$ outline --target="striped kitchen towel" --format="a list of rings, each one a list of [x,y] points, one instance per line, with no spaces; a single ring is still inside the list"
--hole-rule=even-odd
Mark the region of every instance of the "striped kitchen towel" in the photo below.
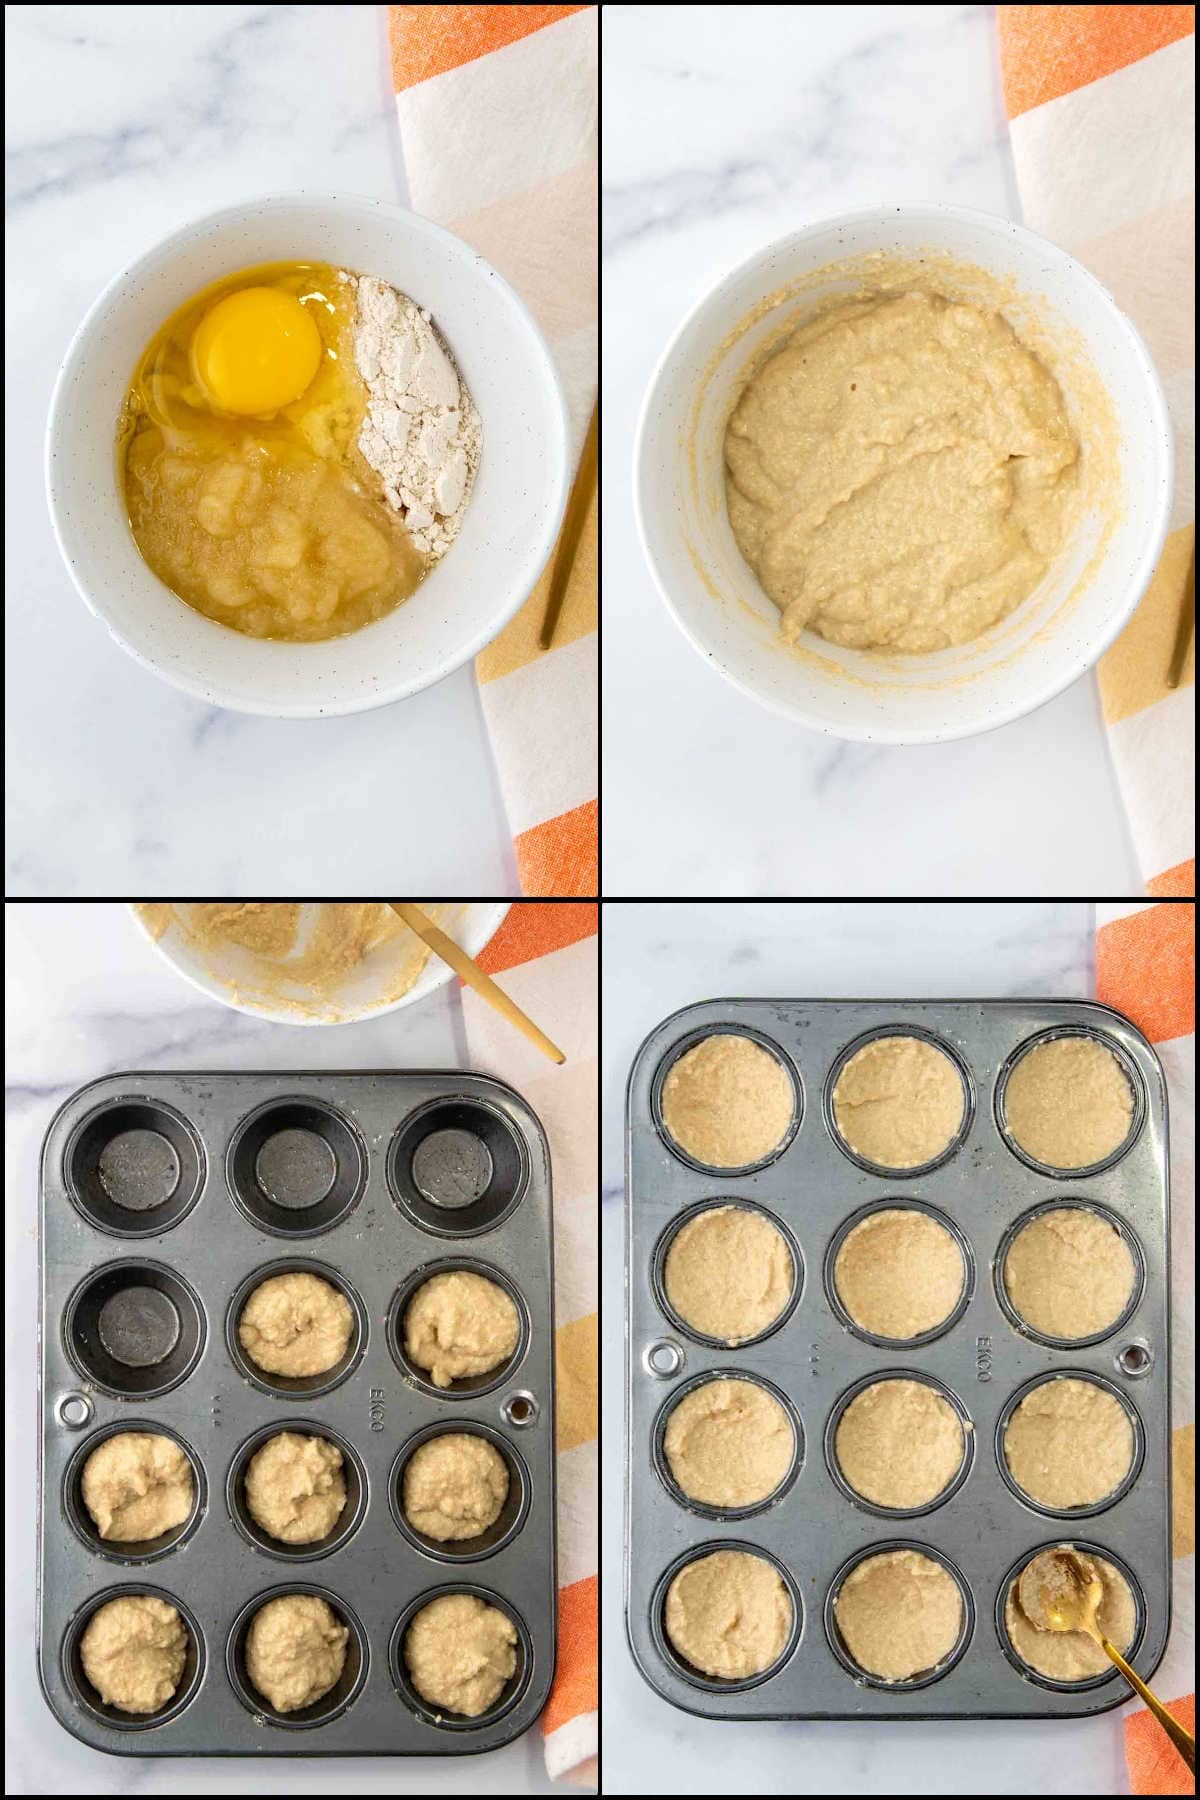
[[[567,394],[577,464],[596,399],[598,335],[597,8],[574,6],[407,5],[390,7],[391,66],[411,205],[471,243],[509,280],[530,307],[551,347]],[[482,698],[514,842],[523,893],[585,895],[598,893],[597,646],[598,498],[593,490],[550,650],[539,643],[549,598],[549,566],[522,611],[476,662]]]
[[[1152,1682],[1155,1691],[1176,1718],[1194,1731],[1195,1384],[1194,1232],[1195,980],[1194,908],[1191,903],[1102,904],[1097,910],[1097,998],[1128,1015],[1152,1043],[1164,1068],[1169,1098],[1173,1218],[1170,1272],[1174,1339],[1172,1409],[1172,1510],[1174,1601],[1166,1651]],[[1194,1793],[1194,1778],[1141,1700],[1131,1700],[1125,1707],[1125,1743],[1131,1793],[1161,1795]]]
[[[1001,6],[999,26],[1004,88],[1025,223],[1066,248],[1097,275],[1141,331],[1163,382],[1175,440],[1176,485],[1169,532],[1155,575],[1130,624],[1099,665],[1100,693],[1109,739],[1147,894],[1194,895],[1194,646],[1180,669],[1174,654],[1186,641],[1188,609],[1194,607],[1194,8],[1180,5]]]
[[[471,1063],[504,1080],[524,1094],[545,1125],[551,1148],[555,1219],[556,1377],[559,1590],[557,1673],[542,1721],[548,1774],[583,1786],[596,1784],[598,1681],[597,1651],[598,1571],[597,1048],[598,950],[596,905],[545,902],[516,905],[478,960],[566,1054],[565,1064],[555,1067],[470,989],[461,990]]]

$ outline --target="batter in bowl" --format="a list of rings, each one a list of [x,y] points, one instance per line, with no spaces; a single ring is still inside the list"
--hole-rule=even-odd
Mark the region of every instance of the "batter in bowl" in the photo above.
[[[1028,1617],[1020,1601],[1019,1578],[1010,1585],[1005,1606],[1005,1625],[1012,1647],[1024,1662],[1039,1673],[1057,1681],[1080,1681],[1104,1673],[1113,1667],[1107,1656],[1087,1631],[1057,1632],[1042,1628]],[[1098,1629],[1124,1654],[1133,1642],[1136,1625],[1136,1604],[1130,1587],[1115,1566],[1090,1552],[1083,1559],[1098,1572],[1104,1592],[1097,1611]]]
[[[834,1615],[845,1649],[860,1669],[887,1682],[907,1681],[934,1668],[949,1656],[957,1643],[963,1621],[963,1603],[957,1584],[942,1565],[917,1551],[899,1550],[869,1556],[855,1566],[842,1583],[834,1600]]]
[[[962,1421],[946,1400],[926,1383],[901,1378],[876,1382],[855,1396],[840,1418],[835,1437],[835,1455],[843,1477],[858,1495],[878,1506],[903,1510],[932,1503],[957,1475],[965,1452]]]
[[[1115,1056],[1098,1040],[1084,1036],[1062,1036],[1035,1045],[1014,1065],[1004,1091],[1004,1115],[1011,1137],[1027,1155],[1050,1167],[1065,1169],[1086,1168],[1105,1160],[1126,1141],[1134,1112],[1134,1098],[1127,1076]]]
[[[717,1168],[736,1168],[758,1163],[775,1151],[791,1127],[795,1100],[790,1077],[780,1061],[753,1039],[739,1033],[721,1033],[704,1039],[675,1060],[662,1085],[660,1105],[664,1127],[675,1143],[698,1162]]]
[[[952,1314],[960,1299],[965,1275],[962,1253],[953,1235],[927,1213],[913,1209],[883,1209],[870,1214],[848,1233],[837,1252],[833,1280],[842,1305],[861,1330],[896,1341],[912,1339],[937,1328]]]
[[[1085,1208],[1059,1207],[1039,1215],[1022,1228],[1009,1247],[1004,1266],[1005,1287],[1012,1306],[1035,1331],[1064,1340],[1091,1337],[1114,1324],[1125,1309],[1135,1282],[1134,1260],[1124,1238],[1106,1219]]]
[[[670,1414],[664,1436],[664,1451],[670,1471],[681,1491],[691,1499],[715,1508],[736,1509],[752,1506],[767,1499],[782,1483],[791,1465],[795,1444],[791,1422],[781,1404],[759,1383],[743,1379],[707,1380],[687,1393]]]
[[[781,1233],[763,1214],[749,1209],[730,1205],[706,1208],[677,1230],[664,1261],[664,1282],[667,1299],[679,1318],[696,1332],[734,1345],[761,1336],[787,1307],[793,1290],[794,1272],[791,1254]]]
[[[793,1607],[786,1586],[772,1562],[744,1551],[721,1550],[690,1561],[675,1575],[668,1588],[665,1610],[665,1632],[679,1656],[706,1675],[728,1680],[745,1680],[771,1667],[781,1656],[793,1627]]]
[[[1068,538],[1077,510],[1080,450],[1057,380],[999,313],[930,292],[866,294],[828,304],[751,375],[728,422],[725,440],[726,490],[730,523],[739,549],[780,611],[783,637],[794,643],[806,628],[839,645],[919,654],[969,642],[1012,612],[1031,594]]]
[[[850,1149],[870,1162],[888,1168],[912,1168],[926,1164],[942,1154],[961,1129],[965,1102],[962,1081],[955,1065],[946,1054],[924,1039],[894,1035],[874,1038],[848,1060],[838,1075],[832,1098],[836,1128]]]
[[[1135,1441],[1130,1418],[1120,1402],[1093,1382],[1072,1377],[1060,1377],[1040,1383],[1018,1405],[1005,1428],[1004,1451],[1010,1473],[1022,1491],[1039,1504],[1057,1509],[1094,1505],[1107,1497],[1125,1480],[1133,1460]]]

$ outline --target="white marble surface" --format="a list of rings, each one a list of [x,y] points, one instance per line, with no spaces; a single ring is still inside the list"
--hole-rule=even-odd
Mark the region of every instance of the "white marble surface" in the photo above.
[[[154,953],[122,905],[17,903],[6,907],[7,1106],[5,1240],[5,1427],[6,1667],[6,1792],[13,1793],[289,1794],[326,1792],[511,1794],[560,1792],[546,1777],[541,1736],[536,1726],[503,1750],[468,1758],[397,1758],[161,1759],[106,1756],[78,1742],[48,1712],[36,1675],[34,1569],[37,1417],[37,1168],[41,1140],[56,1109],[74,1090],[94,1078],[118,1069],[195,1067],[212,1069],[412,1066],[453,1067],[468,1063],[458,985],[452,981],[422,1001],[371,1022],[322,1030],[264,1023],[201,996]]]
[[[382,8],[367,6],[69,6],[6,7],[8,188],[7,727],[8,892],[15,895],[294,892],[319,865],[327,895],[395,885],[397,873],[421,878],[411,884],[479,896],[519,892],[508,832],[470,668],[412,700],[351,718],[281,722],[209,708],[167,687],[115,645],[78,598],[53,541],[43,490],[42,446],[49,400],[62,356],[81,317],[115,272],[188,218],[262,193],[307,190],[406,198],[386,62]]]
[[[604,913],[603,1366],[603,1588],[604,1788],[607,1793],[1117,1793],[1127,1791],[1120,1710],[1094,1720],[885,1723],[730,1724],[688,1716],[654,1694],[636,1670],[625,1639],[621,1585],[623,1442],[622,1238],[624,1088],[630,1064],[643,1037],[662,1018],[685,1003],[712,996],[1006,995],[1087,996],[1092,993],[1093,914],[1090,905],[862,905],[607,906]]]
[[[606,6],[604,10],[604,293],[605,891],[610,894],[1029,894],[1141,892],[1090,675],[1030,718],[985,737],[942,747],[882,748],[835,743],[764,711],[708,668],[689,646],[662,605],[638,546],[631,505],[632,440],[641,401],[658,358],[683,317],[716,280],[755,249],[807,221],[886,201],[939,201],[1021,216],[1001,103],[992,8],[929,6]]]

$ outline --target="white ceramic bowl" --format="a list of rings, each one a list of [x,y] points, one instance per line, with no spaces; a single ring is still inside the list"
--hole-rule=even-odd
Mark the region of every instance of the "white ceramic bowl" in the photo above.
[[[399,998],[381,1001],[377,996],[386,994],[397,963],[396,945],[383,944],[370,952],[348,978],[335,996],[336,1015],[312,1016],[236,996],[230,985],[246,975],[246,953],[235,945],[215,945],[201,953],[175,922],[157,938],[132,903],[129,910],[140,931],[177,973],[209,997],[242,1012],[284,1024],[311,1026],[360,1022],[417,1002],[455,977],[451,968],[434,954],[430,956],[414,986]],[[473,957],[477,957],[499,928],[510,908],[502,902],[463,905],[443,928]]]
[[[739,689],[773,709],[834,737],[889,743],[938,741],[979,733],[1014,719],[1049,700],[1094,664],[1123,628],[1149,582],[1165,535],[1172,481],[1171,438],[1162,390],[1141,337],[1094,277],[1066,253],[1007,220],[953,207],[881,208],[808,227],[762,250],[718,284],[686,319],[662,358],[646,397],[635,452],[635,497],[643,546],[666,604],[694,648]],[[860,282],[837,279],[806,288],[802,308],[780,291],[816,270],[876,251],[906,257],[930,248],[1012,284],[1039,321],[1071,330],[1110,397],[1117,426],[1121,486],[1112,534],[1078,595],[1074,594],[1105,522],[1090,515],[1034,594],[1009,620],[973,643],[929,656],[885,658],[836,646],[806,632],[797,656],[779,638],[779,615],[736,548],[726,511],[722,447],[724,418],[747,361],[788,317]],[[750,330],[738,328],[763,306]]]
[[[48,501],[60,549],[82,598],[127,650],[173,684],[207,702],[252,713],[297,717],[358,712],[414,694],[456,670],[495,637],[527,598],[553,548],[568,489],[568,430],[564,397],[549,351],[527,308],[501,276],[465,242],[412,212],[365,197],[270,197],[222,210],[185,226],[117,277],[88,312],[69,350],[52,400],[46,450]],[[483,443],[478,474],[458,540],[409,601],[357,633],[319,643],[292,644],[252,639],[204,617],[170,592],[143,562],[131,535],[119,488],[115,450],[118,413],[139,353],[162,321],[187,298],[224,274],[259,263],[307,257],[386,279],[430,310],[456,357],[483,420]]]

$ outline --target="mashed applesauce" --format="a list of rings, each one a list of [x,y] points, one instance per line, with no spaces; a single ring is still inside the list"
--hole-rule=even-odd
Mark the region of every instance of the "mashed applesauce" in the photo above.
[[[138,363],[123,407],[118,442],[120,468],[132,533],[147,564],[178,596],[206,616],[250,636],[297,641],[325,639],[351,632],[391,611],[418,586],[426,565],[356,447],[367,399],[354,359],[354,291],[324,264],[274,264],[228,276],[185,303],[156,333]],[[241,309],[232,315],[218,309],[236,295]]]

